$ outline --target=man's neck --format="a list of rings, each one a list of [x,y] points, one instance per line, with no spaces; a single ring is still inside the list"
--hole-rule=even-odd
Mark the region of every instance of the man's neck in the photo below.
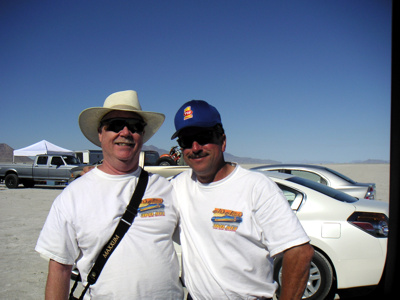
[[[234,170],[235,169],[235,165],[224,161],[217,169],[217,170],[214,174],[206,176],[204,176],[196,174],[196,176],[199,182],[204,183],[210,183],[219,181],[225,178],[231,174]]]
[[[128,164],[124,162],[122,162],[111,164],[106,161],[105,161],[97,168],[104,172],[111,175],[122,175],[131,173],[137,170],[138,168],[138,163],[134,164]]]

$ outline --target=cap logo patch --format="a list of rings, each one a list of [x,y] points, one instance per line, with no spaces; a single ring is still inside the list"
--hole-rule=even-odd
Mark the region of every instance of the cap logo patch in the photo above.
[[[185,108],[184,111],[184,120],[190,119],[193,118],[193,111],[191,110],[191,106],[189,106]]]

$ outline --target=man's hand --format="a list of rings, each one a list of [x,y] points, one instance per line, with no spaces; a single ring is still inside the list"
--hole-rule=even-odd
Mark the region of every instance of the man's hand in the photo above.
[[[310,263],[314,253],[314,249],[309,243],[291,248],[285,251],[283,255],[282,272],[282,276],[280,300],[288,300],[301,299],[303,295],[309,276],[310,267]]]
[[[70,279],[72,269],[72,265],[65,265],[57,262],[51,259],[49,263],[49,268],[47,281],[45,295],[45,300],[68,299],[69,295]]]

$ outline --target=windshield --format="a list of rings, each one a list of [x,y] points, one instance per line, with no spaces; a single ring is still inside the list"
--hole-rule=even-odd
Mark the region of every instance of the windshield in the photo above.
[[[63,156],[63,158],[66,164],[69,165],[79,165],[80,163],[79,159],[74,156]]]
[[[315,190],[335,199],[343,202],[352,203],[358,201],[358,199],[349,195],[345,193],[324,185],[318,183],[313,181],[298,177],[291,177],[287,179],[287,180],[307,187]]]

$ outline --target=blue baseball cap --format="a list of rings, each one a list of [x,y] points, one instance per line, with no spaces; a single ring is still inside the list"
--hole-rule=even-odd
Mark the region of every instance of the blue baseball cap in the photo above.
[[[182,129],[189,127],[203,127],[205,128],[212,127],[218,124],[222,124],[220,115],[216,108],[203,100],[192,100],[182,105],[176,114],[174,120],[176,131],[172,136],[171,139],[173,139],[177,137]]]

